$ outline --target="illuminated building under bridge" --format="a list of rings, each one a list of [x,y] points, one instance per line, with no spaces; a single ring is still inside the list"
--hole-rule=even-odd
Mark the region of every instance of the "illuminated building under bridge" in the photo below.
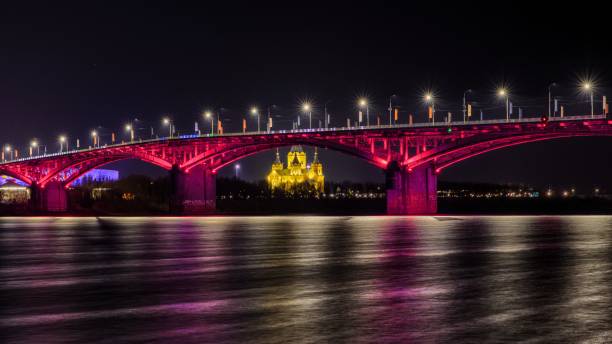
[[[70,186],[80,186],[84,184],[90,183],[94,183],[113,182],[119,180],[119,172],[115,170],[101,169],[93,169],[77,179]]]
[[[300,185],[306,184],[312,186],[316,191],[320,193],[324,191],[324,178],[322,165],[318,160],[318,152],[315,147],[314,159],[309,166],[307,162],[307,156],[301,146],[292,146],[287,156],[287,165],[286,169],[280,159],[279,151],[276,152],[276,159],[272,166],[271,172],[268,174],[267,179],[268,184],[272,190],[282,190],[290,192]]]

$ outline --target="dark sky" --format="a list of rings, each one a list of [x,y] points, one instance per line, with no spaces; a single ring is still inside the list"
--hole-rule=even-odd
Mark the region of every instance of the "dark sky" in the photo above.
[[[315,119],[327,101],[333,124],[342,125],[348,115],[354,117],[356,97],[367,94],[374,114],[384,113],[390,94],[398,94],[397,105],[424,120],[425,108],[419,101],[424,89],[435,89],[440,110],[458,113],[463,90],[473,88],[472,100],[491,118],[502,114],[502,105],[494,99],[494,90],[500,83],[508,83],[515,105],[524,107],[526,115],[540,115],[546,107],[546,87],[553,81],[559,83],[554,92],[572,113],[584,113],[587,108],[584,97],[577,94],[576,83],[586,74],[598,80],[598,97],[607,91],[610,65],[609,15],[599,4],[554,2],[549,4],[502,2],[446,4],[441,2],[424,2],[418,6],[409,2],[360,4],[353,1],[341,4],[305,2],[265,3],[203,2],[193,6],[148,2],[113,5],[109,2],[58,5],[50,3],[19,8],[3,5],[0,12],[0,142],[24,147],[35,136],[55,151],[58,134],[86,142],[89,131],[97,127],[106,136],[135,117],[141,120],[139,126],[159,129],[162,116],[171,114],[180,130],[189,132],[205,108],[224,108],[225,130],[240,130],[240,120],[250,106],[275,104],[275,126],[289,128],[301,99],[311,99],[317,107]],[[565,140],[519,146],[466,161],[443,172],[442,179],[496,182],[522,182],[537,185],[573,184],[585,188],[595,184],[610,187],[612,141],[602,138]],[[321,153],[330,179],[382,180],[382,174],[364,163],[329,151]],[[257,180],[265,174],[274,155],[270,152],[242,161],[242,176]]]

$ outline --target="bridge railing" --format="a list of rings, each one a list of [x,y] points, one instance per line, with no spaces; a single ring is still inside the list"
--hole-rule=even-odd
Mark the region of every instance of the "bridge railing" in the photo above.
[[[148,139],[142,139],[97,147],[88,147],[80,149],[75,149],[62,152],[50,153],[25,157],[17,159],[7,160],[0,162],[0,165],[17,162],[40,159],[44,159],[68,155],[76,153],[81,153],[103,149],[128,146],[137,144],[161,142],[165,141],[201,138],[211,138],[278,134],[297,133],[332,132],[341,131],[360,131],[365,130],[388,129],[424,128],[455,127],[478,125],[525,123],[536,123],[541,121],[541,118],[535,118],[512,119],[499,119],[467,121],[454,121],[450,122],[444,121],[432,123],[428,122],[424,123],[380,125],[341,127],[323,128],[258,131],[218,134],[189,134],[170,137],[163,137]],[[607,119],[606,115],[582,115],[578,116],[552,117],[547,120],[554,122],[586,120],[596,120]]]

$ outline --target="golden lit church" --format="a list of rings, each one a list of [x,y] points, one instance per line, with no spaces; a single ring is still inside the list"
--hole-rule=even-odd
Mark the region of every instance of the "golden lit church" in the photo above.
[[[307,160],[307,156],[301,146],[292,146],[287,155],[287,166],[285,169],[280,159],[279,151],[276,152],[276,159],[272,166],[271,172],[268,174],[267,179],[268,184],[272,190],[279,189],[290,192],[294,188],[299,185],[306,183],[314,187],[317,192],[324,192],[324,177],[322,168],[322,164],[318,160],[318,152],[315,147],[314,158],[309,167]]]

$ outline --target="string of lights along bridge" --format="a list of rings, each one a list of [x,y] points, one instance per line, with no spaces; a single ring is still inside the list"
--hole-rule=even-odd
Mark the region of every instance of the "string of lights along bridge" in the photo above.
[[[215,212],[216,202],[215,178],[218,170],[249,155],[285,146],[306,145],[343,152],[361,159],[385,171],[387,180],[387,213],[392,214],[432,214],[437,212],[437,177],[444,169],[466,159],[498,149],[525,143],[562,138],[592,136],[612,136],[612,120],[608,119],[608,104],[604,95],[598,112],[595,106],[593,84],[584,82],[582,88],[589,98],[587,113],[567,114],[550,95],[554,84],[549,85],[548,112],[540,116],[523,117],[521,112],[514,114],[510,92],[505,88],[497,89],[497,96],[504,102],[505,116],[492,116],[492,120],[479,117],[475,120],[468,90],[463,94],[462,115],[457,121],[450,112],[442,117],[436,114],[438,100],[433,93],[426,93],[422,99],[427,105],[428,122],[416,123],[410,114],[407,123],[398,123],[398,107],[393,103],[394,97],[389,98],[389,123],[382,124],[379,116],[371,122],[369,103],[365,98],[357,100],[358,116],[355,121],[348,120],[345,127],[330,127],[330,117],[325,109],[324,123],[316,127],[312,125],[313,106],[306,101],[301,107],[302,113],[296,116],[290,129],[274,129],[268,107],[266,129],[261,131],[259,108],[252,107],[249,112],[257,121],[257,131],[248,132],[245,118],[242,122],[242,132],[225,134],[220,117],[211,111],[204,112],[204,118],[210,121],[211,132],[200,132],[197,125],[194,134],[178,135],[173,120],[168,117],[161,120],[167,129],[167,136],[156,137],[151,129],[151,139],[136,138],[134,123],[127,123],[124,129],[130,140],[117,143],[113,133],[110,142],[102,144],[98,131],[91,132],[91,145],[85,148],[70,149],[68,136],[59,136],[59,153],[46,153],[39,141],[31,142],[28,155],[22,158],[15,149],[7,145],[2,151],[0,174],[20,180],[31,188],[31,208],[47,212],[68,211],[67,190],[73,182],[89,171],[109,163],[127,159],[138,159],[160,167],[169,171],[172,183],[171,212],[181,214],[206,214]],[[306,128],[302,125],[302,117],[309,122]]]

